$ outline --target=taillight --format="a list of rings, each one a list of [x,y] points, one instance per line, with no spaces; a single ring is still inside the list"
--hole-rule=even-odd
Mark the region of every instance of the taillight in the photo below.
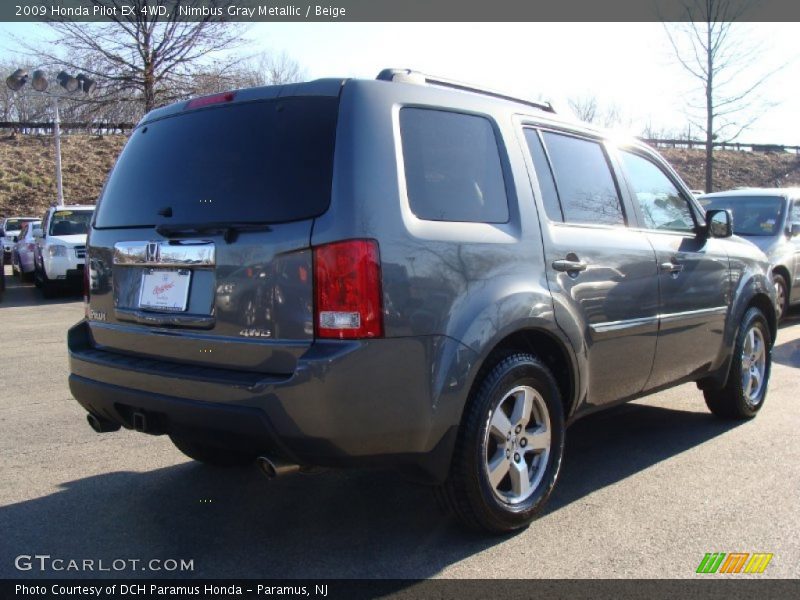
[[[320,246],[314,249],[314,284],[316,304],[315,313],[315,325],[318,338],[346,339],[379,337],[383,335],[382,300],[379,250],[375,240],[351,240]]]

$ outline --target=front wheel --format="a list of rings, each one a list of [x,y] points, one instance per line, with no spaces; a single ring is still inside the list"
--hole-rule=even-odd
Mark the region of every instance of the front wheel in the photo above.
[[[773,280],[776,290],[776,317],[779,322],[785,315],[788,305],[789,294],[788,291],[788,285],[785,278],[781,274],[776,274],[773,276]]]
[[[530,354],[519,353],[506,357],[481,378],[465,410],[448,479],[439,490],[440,496],[448,508],[465,524],[471,528],[496,533],[505,533],[528,526],[546,502],[557,480],[564,449],[565,432],[563,409],[558,388],[552,375],[546,366]]]
[[[764,404],[771,368],[771,358],[772,340],[766,318],[758,308],[753,307],[748,310],[743,319],[735,342],[731,366],[727,382],[721,390],[705,390],[704,394],[707,405],[713,414],[726,419],[749,419],[755,417]]]

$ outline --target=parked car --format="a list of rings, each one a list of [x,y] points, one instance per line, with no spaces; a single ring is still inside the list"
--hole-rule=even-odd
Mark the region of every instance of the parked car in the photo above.
[[[94,207],[85,205],[51,206],[42,219],[40,232],[33,231],[36,238],[34,272],[34,281],[46,297],[50,297],[60,289],[68,288],[81,289],[82,285],[86,251],[86,238]]]
[[[5,290],[5,269],[4,252],[0,252],[0,301],[2,300]]]
[[[41,232],[41,221],[30,221],[23,224],[22,228],[19,234],[13,238],[15,243],[12,250],[11,260],[12,270],[16,274],[23,280],[29,277],[33,277],[35,265],[34,259],[36,244],[36,236],[34,235],[37,231]]]
[[[495,533],[526,527],[548,499],[560,472],[567,424],[588,413],[686,382],[696,382],[714,415],[748,420],[764,406],[776,329],[775,294],[763,252],[733,234],[727,210],[703,211],[679,177],[655,151],[636,141],[618,142],[597,130],[557,118],[551,107],[403,70],[385,70],[374,80],[333,79],[228,92],[155,109],[139,122],[108,179],[91,228],[88,251],[93,267],[113,274],[104,281],[90,275],[85,318],[69,330],[70,388],[95,432],[126,429],[167,435],[188,457],[217,466],[255,461],[269,477],[312,467],[392,466],[438,487],[441,498],[466,525]],[[249,318],[245,303],[231,303],[232,314],[219,310],[237,285],[241,267],[252,267],[262,296],[281,290],[282,303],[294,309],[273,314],[270,325]]]
[[[39,220],[34,217],[9,217],[0,220],[0,243],[7,263],[10,263],[10,259],[14,244],[13,238],[19,234],[22,226],[25,222]]]
[[[707,209],[727,209],[732,212],[734,233],[754,244],[764,251],[770,261],[770,272],[776,288],[776,308],[779,320],[784,316],[789,307],[800,303],[800,188],[754,188],[721,192],[704,195],[698,200]]]

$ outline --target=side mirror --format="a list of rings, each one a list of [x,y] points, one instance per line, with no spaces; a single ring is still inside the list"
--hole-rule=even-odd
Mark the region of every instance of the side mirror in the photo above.
[[[19,238],[16,234],[12,239],[13,242],[16,243],[19,241]]]
[[[800,235],[800,223],[793,223],[791,226],[790,233],[790,237],[794,237]]]
[[[710,237],[719,238],[726,238],[733,235],[733,221],[731,212],[726,209],[713,209],[706,212],[706,229]]]

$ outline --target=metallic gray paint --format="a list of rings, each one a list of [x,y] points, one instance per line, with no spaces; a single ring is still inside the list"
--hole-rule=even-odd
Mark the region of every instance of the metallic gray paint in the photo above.
[[[602,133],[560,121],[521,105],[464,92],[403,83],[325,80],[317,83],[237,92],[237,101],[269,94],[341,93],[330,210],[313,221],[277,224],[268,232],[242,232],[232,245],[213,235],[216,268],[195,271],[189,311],[199,319],[214,320],[207,331],[126,323],[141,275],[141,265],[113,267],[113,247],[120,242],[166,241],[151,229],[92,230],[89,253],[93,270],[91,310],[109,315],[108,321],[76,325],[69,338],[73,393],[86,408],[122,420],[115,396],[172,414],[179,425],[198,425],[192,401],[220,416],[247,408],[266,419],[264,442],[303,463],[326,465],[360,464],[373,459],[396,465],[413,462],[434,482],[445,478],[456,432],[479,371],[497,346],[519,332],[536,332],[556,342],[565,358],[573,396],[564,400],[570,418],[692,378],[714,383],[726,379],[735,332],[746,308],[756,296],[775,300],[763,254],[739,241],[708,238],[702,230],[692,235],[657,234],[642,229],[611,144],[605,143],[628,217],[628,227],[572,226],[547,221],[536,176],[522,136],[522,125],[562,130],[603,140]],[[431,222],[415,218],[406,197],[398,118],[401,106],[429,107],[483,115],[492,121],[499,144],[509,202],[509,221],[501,224]],[[377,239],[381,258],[385,340],[324,341],[313,338],[311,247],[350,238]],[[238,290],[249,294],[250,287],[266,300],[259,324],[245,324]],[[188,365],[223,370],[217,379],[174,375]],[[574,259],[587,263],[584,271],[569,273],[553,269],[554,261]],[[124,361],[126,356],[157,359],[162,367],[145,369]],[[677,257],[686,267],[676,275],[660,271],[658,265]],[[241,337],[248,327],[275,333],[272,338]],[[177,105],[154,111],[143,122],[182,110]],[[244,375],[258,382],[232,384],[226,376]],[[104,361],[96,349],[124,358]],[[700,223],[703,211],[691,200]]]

